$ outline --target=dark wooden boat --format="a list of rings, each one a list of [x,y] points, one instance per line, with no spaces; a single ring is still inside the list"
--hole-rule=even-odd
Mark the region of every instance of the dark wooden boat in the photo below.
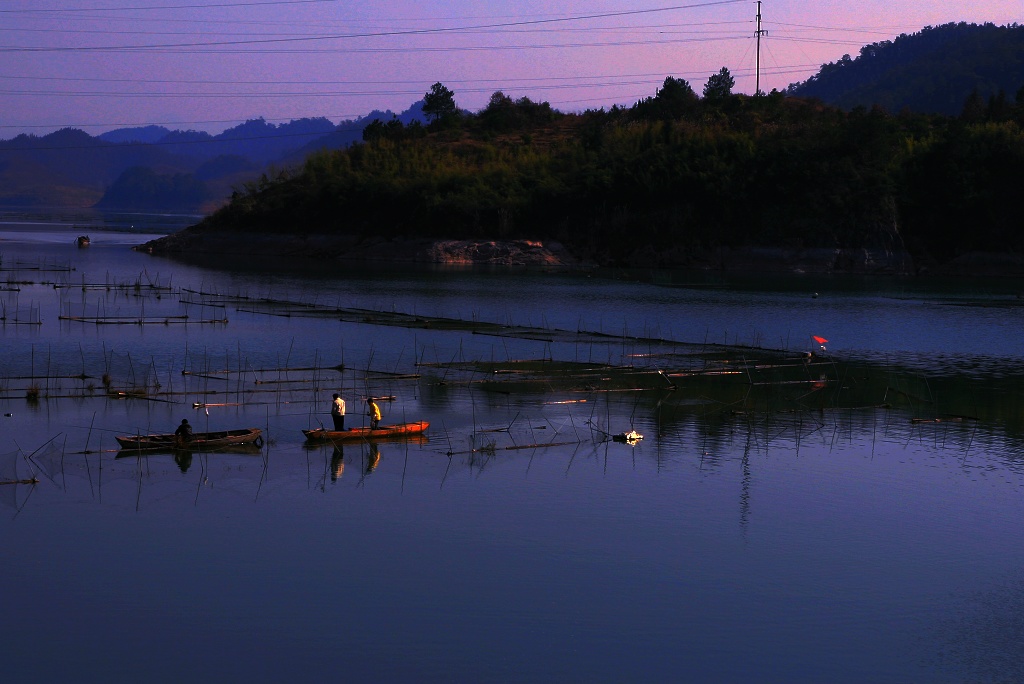
[[[76,243],[78,247],[84,247],[88,246],[91,242],[89,235],[81,235],[76,238]]]
[[[262,445],[261,431],[258,427],[232,430],[193,433],[190,439],[184,440],[173,434],[128,435],[114,437],[122,449],[153,451],[160,450],[209,451],[239,445]]]
[[[414,422],[389,425],[382,425],[375,429],[371,429],[367,427],[353,428],[340,431],[328,430],[321,428],[302,431],[309,442],[330,442],[360,440],[404,438],[422,435],[430,425],[425,421]]]

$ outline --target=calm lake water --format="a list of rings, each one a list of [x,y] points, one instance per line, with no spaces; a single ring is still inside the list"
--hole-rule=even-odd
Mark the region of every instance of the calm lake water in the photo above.
[[[309,681],[325,679],[435,682],[1024,682],[1024,403],[1023,282],[803,277],[749,279],[658,273],[572,274],[483,269],[404,269],[313,263],[187,265],[129,250],[149,235],[92,230],[92,246],[78,249],[66,224],[0,225],[0,479],[37,477],[38,484],[0,485],[0,567],[4,567],[4,681]],[[259,426],[266,440],[258,453],[123,454],[114,435],[171,431],[184,417],[202,431]],[[426,440],[308,446],[300,430],[327,424],[332,391],[347,398],[349,426],[365,424],[364,397],[380,396],[385,422],[431,421]],[[635,445],[609,439],[631,429],[644,435]]]

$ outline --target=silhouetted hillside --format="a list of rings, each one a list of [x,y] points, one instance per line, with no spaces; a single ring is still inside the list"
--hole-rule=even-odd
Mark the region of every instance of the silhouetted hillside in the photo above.
[[[386,122],[396,120],[406,125],[416,122],[425,123],[426,119],[422,111],[423,100],[414,103],[401,113],[396,114],[390,110],[374,110],[365,116],[355,120],[341,122],[332,133],[317,139],[296,150],[286,157],[279,160],[285,164],[301,164],[309,154],[327,149],[343,149],[355,143],[361,142],[363,138],[363,131],[367,126],[375,121]]]
[[[95,206],[104,209],[136,211],[198,211],[211,196],[205,183],[191,174],[159,174],[148,168],[142,167],[133,167],[123,172]]]
[[[895,114],[906,108],[914,112],[959,115],[967,99],[975,92],[984,102],[1002,93],[1010,101],[1024,84],[1024,25],[1005,26],[952,23],[935,27],[927,27],[920,32],[865,46],[855,58],[846,55],[839,61],[823,65],[819,73],[802,83],[789,85],[787,95],[812,98],[849,110],[858,106],[871,107],[876,104]]]
[[[195,172],[197,178],[206,181],[242,174],[253,175],[259,172],[260,166],[244,157],[236,155],[223,155],[202,164]]]
[[[135,142],[148,143],[155,143],[172,132],[163,126],[151,125],[149,126],[117,129],[100,134],[98,138],[106,142],[117,143]]]
[[[63,129],[42,137],[20,135],[10,141],[0,141],[0,167],[6,171],[0,175],[0,204],[11,206],[35,206],[44,205],[67,206],[88,206],[98,201],[106,189],[126,169],[134,166],[185,172],[191,165],[158,146],[128,143],[116,144],[105,142],[76,129]]]
[[[22,135],[0,143],[0,206],[90,206],[96,203],[130,209],[132,189],[149,188],[138,196],[138,209],[152,209],[155,200],[165,209],[177,191],[197,181],[205,185],[204,194],[190,189],[181,193],[182,211],[195,211],[196,196],[204,195],[202,210],[211,210],[228,199],[234,188],[257,178],[264,169],[300,164],[313,151],[343,148],[361,140],[364,127],[371,121],[397,119],[405,123],[423,119],[419,102],[400,114],[376,111],[365,117],[335,125],[323,117],[301,119],[275,125],[261,118],[247,121],[216,135],[196,130],[172,131],[160,126],[118,129],[95,137],[76,129],[63,129],[45,136]],[[155,176],[146,176],[145,182],[138,182],[139,169],[149,169]]]

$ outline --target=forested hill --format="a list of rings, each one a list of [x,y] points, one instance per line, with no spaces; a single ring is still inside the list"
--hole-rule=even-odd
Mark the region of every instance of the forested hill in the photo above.
[[[983,102],[1001,95],[1010,102],[1024,83],[1024,25],[1003,26],[950,23],[865,46],[855,58],[846,55],[839,61],[823,65],[818,74],[804,82],[789,86],[787,93],[794,96],[814,98],[847,110],[858,106],[871,107],[877,104],[893,114],[906,108],[914,112],[956,115],[961,112],[968,97],[975,91]]]
[[[1024,254],[1017,199],[1024,170],[1024,102],[968,119],[859,109],[849,112],[777,93],[759,97],[733,95],[727,86],[698,97],[686,81],[669,77],[657,93],[630,108],[562,115],[545,104],[493,95],[489,105],[476,115],[447,115],[427,127],[396,124],[368,126],[365,142],[348,149],[315,153],[299,170],[251,184],[223,208],[187,232],[193,236],[234,231],[292,236],[345,235],[359,241],[417,238],[558,240],[579,257],[605,264],[660,266],[706,265],[717,251],[759,247],[869,254],[868,261],[909,254],[918,268],[978,251]]]
[[[135,211],[193,212],[210,210],[226,201],[232,187],[258,176],[265,167],[299,164],[311,150],[346,146],[360,140],[366,124],[376,120],[409,122],[422,119],[418,102],[404,112],[374,111],[365,117],[334,124],[322,117],[301,119],[275,125],[261,118],[250,120],[215,135],[192,130],[169,130],[160,126],[118,129],[93,137],[78,129],[66,128],[41,137],[23,134],[9,140],[0,140],[0,207],[79,207],[94,206]]]

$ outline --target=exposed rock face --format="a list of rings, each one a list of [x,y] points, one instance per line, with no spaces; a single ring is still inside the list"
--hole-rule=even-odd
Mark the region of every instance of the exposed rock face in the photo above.
[[[443,240],[434,242],[427,252],[428,260],[435,263],[456,264],[534,265],[559,266],[574,264],[575,260],[559,243],[551,242],[545,244],[538,241],[520,240],[505,241]]]

